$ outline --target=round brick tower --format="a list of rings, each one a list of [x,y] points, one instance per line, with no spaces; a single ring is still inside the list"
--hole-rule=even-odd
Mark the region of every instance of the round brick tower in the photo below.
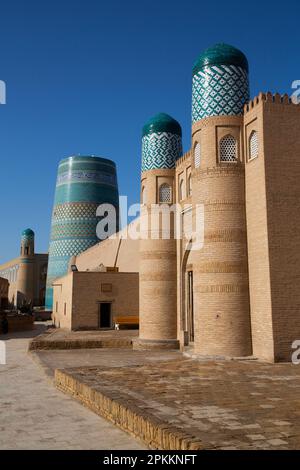
[[[17,281],[17,305],[21,306],[23,302],[34,302],[35,298],[34,285],[34,241],[35,235],[32,229],[27,229],[22,232],[21,241],[21,246],[19,267]]]
[[[174,214],[169,217],[168,210],[175,202],[175,162],[182,154],[181,128],[178,122],[166,114],[160,113],[148,121],[143,128],[142,147],[141,205],[140,273],[140,331],[139,338],[134,347],[146,349],[159,348],[176,348],[180,345],[177,340],[176,301],[176,241],[174,237]],[[167,212],[166,217],[162,216],[163,211]]]
[[[194,279],[195,352],[205,355],[221,356],[246,356],[252,353],[250,323],[245,205],[245,164],[243,152],[243,106],[249,100],[248,63],[245,55],[234,47],[224,44],[217,44],[204,52],[195,63],[193,70],[192,121],[192,133],[193,165],[192,176],[193,191],[192,196],[193,204],[204,204],[204,247],[195,252]]]
[[[104,203],[112,204],[116,209],[117,215],[119,206],[117,177],[115,163],[108,159],[90,156],[73,156],[63,160],[59,164],[52,220],[48,268],[46,298],[46,308],[52,311],[53,295],[52,281],[56,278],[63,276],[67,273],[70,258],[79,254],[100,241],[96,234],[96,227],[100,219],[96,215],[97,206]],[[118,230],[118,220],[115,228]]]

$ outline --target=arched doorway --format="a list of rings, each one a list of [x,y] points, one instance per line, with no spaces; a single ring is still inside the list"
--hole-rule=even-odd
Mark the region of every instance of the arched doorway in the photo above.
[[[185,334],[185,342],[190,343],[194,342],[195,332],[194,309],[194,297],[193,274],[192,254],[191,245],[191,240],[186,246],[182,260],[181,269],[181,326]]]

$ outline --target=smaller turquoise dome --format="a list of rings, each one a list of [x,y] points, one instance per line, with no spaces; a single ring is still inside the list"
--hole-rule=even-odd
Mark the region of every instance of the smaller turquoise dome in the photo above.
[[[28,229],[25,229],[22,233],[22,237],[25,238],[30,238],[34,237],[35,233],[34,235],[33,229],[32,231],[29,227]]]
[[[147,121],[148,122],[144,125],[142,134],[143,136],[155,133],[162,132],[166,132],[178,135],[180,137],[182,136],[182,132],[180,124],[174,119],[166,113],[158,113]]]
[[[194,65],[193,70],[193,76],[206,66],[221,65],[233,65],[238,66],[242,68],[248,72],[249,67],[247,59],[243,52],[242,52],[233,46],[223,43],[218,43],[213,46],[208,48],[199,56]]]

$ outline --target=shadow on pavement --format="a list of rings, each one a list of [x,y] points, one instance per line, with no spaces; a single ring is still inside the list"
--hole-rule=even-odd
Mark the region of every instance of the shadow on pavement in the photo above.
[[[0,340],[2,341],[6,341],[12,339],[24,339],[29,338],[27,339],[33,338],[45,332],[47,329],[51,324],[51,322],[35,322],[34,325],[34,329],[32,330],[13,332],[6,334],[7,335],[0,334]]]

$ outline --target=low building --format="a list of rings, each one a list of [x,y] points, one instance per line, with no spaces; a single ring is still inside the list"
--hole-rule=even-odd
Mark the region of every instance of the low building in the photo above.
[[[19,307],[25,302],[30,303],[34,306],[45,306],[45,295],[48,259],[48,254],[39,254],[35,253],[34,242],[35,237],[34,233],[31,229],[27,229],[22,232],[21,243],[20,256],[1,265],[0,266],[0,276],[8,281],[9,285],[8,296],[8,303],[10,308]]]
[[[129,325],[138,324],[139,307],[139,277],[138,273],[129,273],[113,271],[97,271],[93,272],[85,271],[71,271],[65,276],[54,281],[53,286],[53,309],[52,318],[55,326],[72,330],[111,328],[116,324],[120,324]]]

